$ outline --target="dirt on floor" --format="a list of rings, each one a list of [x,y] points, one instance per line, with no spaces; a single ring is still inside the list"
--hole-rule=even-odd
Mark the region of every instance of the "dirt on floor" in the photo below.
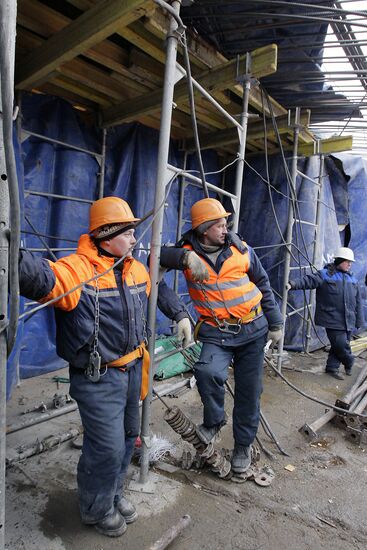
[[[7,456],[13,463],[7,467],[6,484],[6,550],[101,550],[127,548],[134,550],[146,550],[185,515],[190,515],[192,521],[168,547],[176,550],[251,549],[274,550],[288,548],[292,550],[361,550],[367,548],[366,506],[367,482],[367,449],[348,439],[345,428],[330,422],[321,429],[317,439],[309,440],[298,430],[306,423],[310,424],[325,412],[325,406],[301,397],[266,366],[261,408],[281,447],[289,456],[283,455],[260,427],[259,440],[274,457],[269,457],[262,451],[257,466],[276,474],[270,486],[261,486],[250,480],[240,483],[223,480],[207,469],[182,469],[181,458],[184,451],[193,453],[193,448],[176,434],[164,420],[165,405],[156,399],[152,406],[152,431],[159,444],[169,444],[172,450],[152,466],[147,484],[139,484],[139,467],[137,461],[130,467],[126,495],[137,507],[140,518],[120,538],[112,539],[101,536],[91,527],[82,525],[79,518],[76,482],[76,467],[80,452],[69,440],[46,451],[17,461],[18,452],[27,452],[31,445],[38,444],[38,451],[54,437],[81,428],[77,410],[7,435]],[[359,356],[352,376],[340,382],[322,373],[327,355],[322,350],[309,355],[290,353],[282,371],[292,384],[323,401],[334,404],[347,390],[367,363]],[[68,378],[68,373],[66,369],[24,381],[14,390],[7,409],[7,427],[11,428],[43,412],[27,412],[45,404],[50,411],[55,394],[63,397],[68,394],[68,384],[63,381],[55,382],[54,377]],[[194,422],[201,423],[202,408],[197,389],[178,390],[175,397],[164,397],[170,407],[176,405]],[[230,419],[215,446],[231,449],[233,445]],[[226,393],[226,409],[231,419],[232,396]],[[177,377],[154,385],[173,384],[182,379]]]

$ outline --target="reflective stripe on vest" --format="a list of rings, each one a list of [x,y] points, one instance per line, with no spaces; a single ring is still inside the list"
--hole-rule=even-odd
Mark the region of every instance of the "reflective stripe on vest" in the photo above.
[[[249,280],[247,273],[250,265],[250,260],[248,250],[243,255],[235,246],[231,246],[232,255],[224,261],[219,274],[215,272],[209,263],[202,257],[201,258],[206,265],[210,276],[209,280],[199,284],[192,279],[190,270],[185,270],[184,272],[188,285],[189,293],[196,309],[201,317],[212,317],[214,312],[218,319],[225,319],[230,317],[241,318],[245,316],[259,304],[262,298],[262,294],[255,284]],[[192,250],[191,244],[183,247]]]

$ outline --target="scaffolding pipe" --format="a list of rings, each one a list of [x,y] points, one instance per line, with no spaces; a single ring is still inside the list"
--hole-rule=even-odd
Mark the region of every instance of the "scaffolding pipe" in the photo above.
[[[200,179],[189,172],[181,169],[170,164],[168,164],[167,167],[169,171],[175,172],[180,175],[185,177],[189,182],[190,184],[195,185],[202,188],[202,183]],[[207,188],[221,195],[227,196],[232,199],[236,199],[236,195],[226,191],[221,188],[207,182]]]
[[[26,135],[38,138],[38,139],[58,145],[80,152],[96,157],[97,159],[101,159],[103,155],[92,151],[58,140],[24,129],[22,129],[22,135]]]
[[[149,387],[148,394],[143,403],[141,430],[142,450],[139,483],[144,484],[148,481],[149,461],[150,430],[153,372],[153,364],[155,347],[156,315],[158,292],[158,277],[164,213],[163,207],[165,200],[165,183],[169,153],[171,120],[172,118],[173,98],[176,75],[176,66],[178,35],[176,31],[178,27],[175,17],[170,14],[170,25],[167,37],[167,44],[165,70],[162,102],[156,183],[154,207],[154,218],[152,226],[151,249],[149,268],[152,283],[148,311],[148,325],[150,333],[148,348],[151,359],[151,366],[149,372]],[[180,0],[173,0],[171,7],[179,17],[180,5]]]
[[[20,235],[19,196],[14,152],[12,143],[13,135],[14,68],[17,3],[13,0],[1,0],[0,5],[0,154],[0,550],[4,550],[5,540],[5,444],[6,406],[6,382],[7,355],[11,350],[15,339],[19,313],[18,268],[19,241]],[[9,319],[8,318],[8,290],[10,294]],[[12,238],[9,244],[10,228],[12,232]],[[9,257],[9,246],[11,254]]]
[[[239,218],[240,214],[241,198],[243,181],[244,165],[246,143],[248,122],[248,107],[250,90],[251,86],[250,69],[251,56],[248,52],[246,55],[246,73],[242,76],[243,97],[241,119],[241,128],[239,131],[239,143],[238,160],[236,168],[235,185],[235,192],[236,198],[233,219],[233,230],[236,234],[238,232]]]
[[[317,191],[315,225],[315,236],[313,253],[312,264],[318,267],[318,260],[320,255],[321,237],[319,229],[321,217],[321,203],[320,201],[323,181],[324,165],[324,154],[319,154],[320,167],[319,168],[319,181]],[[310,302],[308,310],[308,316],[306,332],[306,353],[308,353],[310,349],[311,340],[312,318],[316,297],[316,290],[310,290]],[[320,152],[321,141],[317,140],[317,148]]]
[[[292,199],[289,200],[288,218],[286,238],[286,244],[284,266],[283,287],[281,311],[283,320],[283,333],[280,341],[278,344],[278,356],[277,367],[280,373],[281,372],[285,330],[287,314],[288,291],[287,286],[290,271],[291,253],[291,248],[293,227],[295,215]],[[295,111],[295,117],[293,143],[293,150],[291,170],[291,178],[290,185],[292,186],[293,190],[290,195],[294,197],[293,200],[295,200],[296,192],[297,164],[298,143],[300,128],[300,109],[298,106]]]

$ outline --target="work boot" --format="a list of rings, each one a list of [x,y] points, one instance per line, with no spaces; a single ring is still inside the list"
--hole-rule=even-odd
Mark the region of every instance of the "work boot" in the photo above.
[[[350,368],[345,368],[345,373],[347,376],[351,376],[352,374],[352,369]]]
[[[197,426],[196,431],[197,434],[202,441],[206,444],[208,444],[214,440],[216,435],[218,434],[220,430],[227,422],[227,416],[225,413],[224,419],[219,423],[211,427],[207,427],[203,424]]]
[[[325,372],[330,376],[338,380],[344,380],[344,376],[338,371],[335,370],[331,371],[326,370]]]
[[[95,528],[100,534],[111,537],[118,537],[122,535],[126,531],[127,527],[125,519],[116,508],[114,512],[105,517],[104,519],[94,525]]]
[[[126,522],[126,524],[130,524],[137,520],[138,516],[138,514],[135,507],[128,499],[123,496],[122,496],[120,500],[117,502],[116,507],[121,515],[123,516]]]
[[[249,468],[251,464],[251,445],[247,446],[241,445],[235,445],[233,452],[232,459],[232,472],[240,474],[246,472]]]

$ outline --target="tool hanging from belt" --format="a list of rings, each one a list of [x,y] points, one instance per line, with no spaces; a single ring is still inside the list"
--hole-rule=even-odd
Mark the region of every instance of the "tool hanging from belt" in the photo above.
[[[198,341],[198,334],[203,323],[207,323],[218,328],[222,332],[229,333],[235,335],[239,334],[241,329],[242,325],[247,323],[262,313],[262,308],[260,304],[257,307],[241,318],[230,317],[225,319],[218,319],[217,315],[213,320],[213,317],[201,317],[197,323],[194,330],[194,337],[195,341]]]
[[[143,322],[143,334],[144,340],[136,349],[121,357],[109,363],[101,365],[101,357],[98,351],[99,319],[100,319],[98,278],[97,277],[95,291],[95,308],[94,331],[93,349],[89,357],[89,363],[86,371],[86,375],[89,380],[95,383],[99,381],[101,377],[105,375],[108,368],[113,367],[125,372],[130,369],[124,367],[137,359],[143,358],[142,365],[142,370],[141,393],[140,397],[143,401],[148,392],[149,382],[149,376],[150,358],[149,353],[146,347],[147,339],[145,312],[138,292],[137,295],[141,311]],[[101,375],[101,366],[106,370]],[[94,274],[97,275],[96,269],[94,267]],[[135,289],[137,288],[136,284],[133,278]]]

